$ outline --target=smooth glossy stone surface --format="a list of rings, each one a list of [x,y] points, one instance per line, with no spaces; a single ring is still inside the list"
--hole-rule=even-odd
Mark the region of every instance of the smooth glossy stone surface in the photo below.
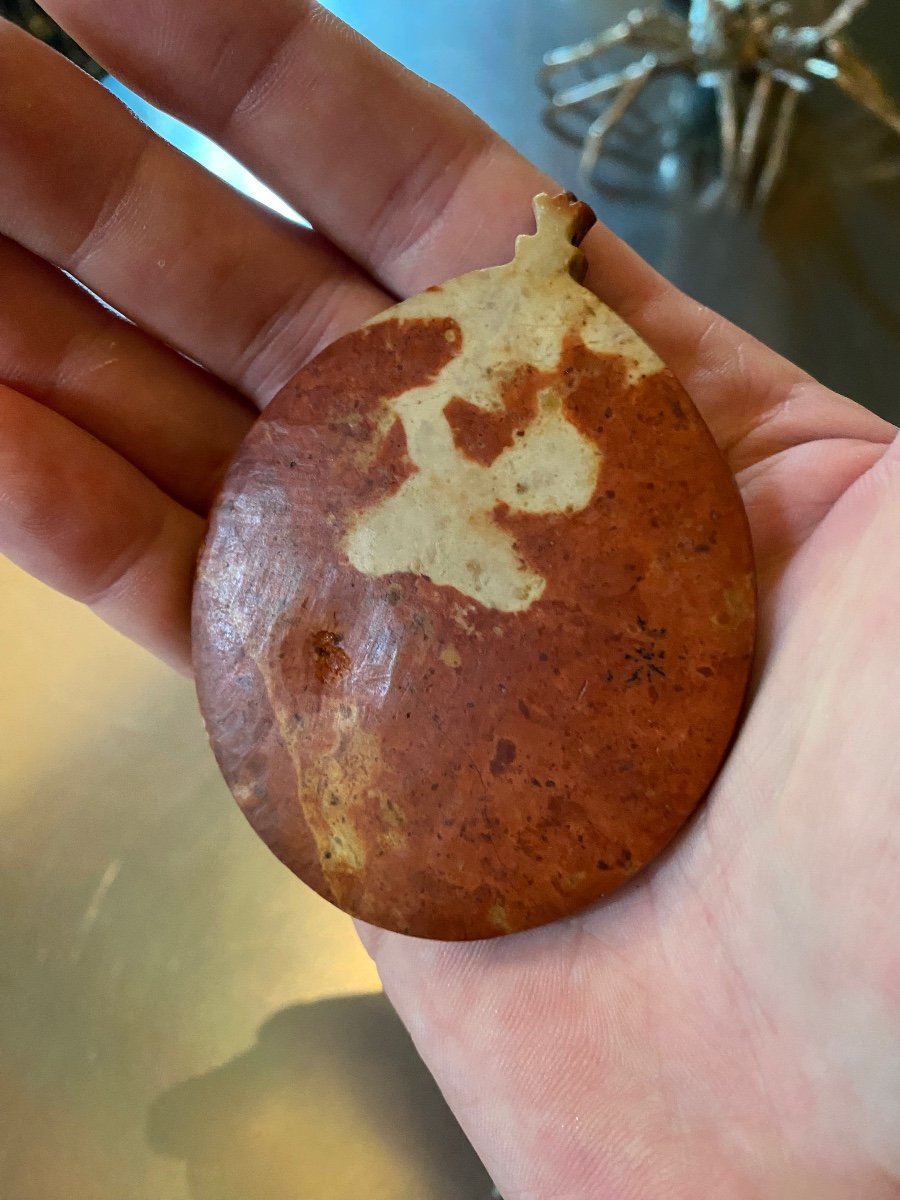
[[[199,696],[214,750],[229,785],[256,830],[287,865],[322,895],[365,921],[415,935],[449,939],[486,937],[523,929],[569,914],[618,888],[665,846],[707,791],[734,731],[750,669],[755,630],[755,586],[746,518],[731,475],[691,402],[668,370],[628,327],[578,283],[584,260],[573,246],[589,222],[586,208],[561,197],[538,200],[539,235],[520,238],[514,263],[461,277],[399,305],[328,348],[267,408],[226,477],[201,561],[195,598],[195,654]]]

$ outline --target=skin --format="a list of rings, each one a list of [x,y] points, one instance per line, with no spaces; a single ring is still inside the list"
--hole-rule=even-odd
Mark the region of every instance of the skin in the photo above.
[[[836,395],[668,285],[602,227],[587,238],[592,286],[670,363],[702,411],[738,477],[753,528],[762,588],[762,639],[750,713],[705,808],[668,856],[614,901],[568,921],[501,941],[451,946],[361,930],[392,1000],[506,1200],[667,1200],[692,1197],[880,1200],[900,1195],[900,746],[894,728],[900,575],[900,443],[892,426]],[[186,672],[191,575],[208,505],[227,459],[261,407],[317,349],[393,301],[458,272],[508,259],[515,233],[530,227],[530,196],[553,185],[447,96],[405,73],[314,6],[297,0],[256,0],[259,21],[246,22],[244,0],[47,0],[46,7],[99,59],[152,100],[210,132],[312,220],[316,233],[289,228],[236,195],[141,129],[105,92],[7,24],[0,31],[0,550]],[[64,278],[63,267],[134,322],[125,324]]]

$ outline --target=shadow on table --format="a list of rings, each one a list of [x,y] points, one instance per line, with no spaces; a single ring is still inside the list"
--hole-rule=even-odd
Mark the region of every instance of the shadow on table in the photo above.
[[[256,1044],[224,1066],[171,1088],[154,1103],[149,1114],[149,1140],[156,1151],[184,1161],[194,1200],[241,1200],[264,1196],[268,1200],[450,1200],[489,1200],[491,1183],[386,999],[381,995],[359,995],[294,1006],[277,1014],[260,1029]]]

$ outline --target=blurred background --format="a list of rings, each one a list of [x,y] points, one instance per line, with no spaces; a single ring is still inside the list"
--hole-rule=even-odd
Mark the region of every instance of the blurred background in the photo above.
[[[345,919],[291,878],[250,831],[226,792],[205,742],[192,688],[88,615],[0,560],[0,638],[6,658],[0,692],[0,1112],[0,1199],[16,1200],[488,1200],[491,1185],[379,990],[378,978]],[[672,280],[840,390],[896,420],[900,418],[900,144],[823,85],[805,104],[787,175],[765,214],[730,210],[712,202],[709,108],[689,86],[658,84],[613,139],[589,194],[577,180],[578,147],[545,128],[535,75],[544,51],[599,31],[631,7],[613,0],[333,0],[329,7],[410,67],[459,96],[526,154],[594,204],[602,218]],[[150,124],[237,187],[285,212],[282,204],[219,149],[106,79],[107,85]],[[853,26],[854,42],[900,97],[900,8],[891,0],[874,0]]]

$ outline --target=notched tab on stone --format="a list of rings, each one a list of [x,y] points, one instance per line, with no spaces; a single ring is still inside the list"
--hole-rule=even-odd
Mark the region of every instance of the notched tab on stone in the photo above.
[[[581,283],[586,273],[586,260],[578,248],[597,218],[590,207],[576,198],[572,192],[565,192],[552,197],[544,193],[535,197],[533,204],[537,228],[534,235],[520,235],[516,240],[515,264],[525,270],[550,274],[564,270]]]

